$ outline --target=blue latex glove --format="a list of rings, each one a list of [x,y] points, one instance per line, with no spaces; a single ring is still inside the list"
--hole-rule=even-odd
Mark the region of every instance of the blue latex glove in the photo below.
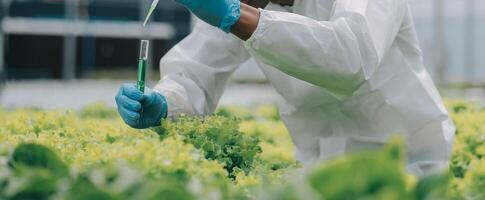
[[[144,93],[138,90],[134,84],[123,84],[120,89],[115,99],[117,104],[118,111],[125,123],[134,128],[141,129],[147,128],[155,126],[159,126],[162,118],[166,118],[168,109],[166,100],[164,96],[147,88],[146,88]]]
[[[202,20],[214,26],[218,27],[227,33],[230,32],[232,26],[239,20],[240,16],[240,0],[174,0],[177,2],[182,4],[186,7],[193,13]]]

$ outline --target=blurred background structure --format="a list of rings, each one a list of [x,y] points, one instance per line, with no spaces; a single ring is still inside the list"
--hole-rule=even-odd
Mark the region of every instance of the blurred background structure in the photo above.
[[[171,47],[190,33],[192,19],[188,11],[171,0],[161,1],[148,28],[142,29],[140,25],[149,7],[151,0],[0,0],[0,80],[5,83],[0,98],[0,106],[5,108],[28,107],[55,108],[78,108],[93,102],[101,101],[114,106],[114,96],[121,82],[135,82],[139,40],[143,38],[151,40],[151,57],[149,75],[152,86],[159,78],[158,61]],[[425,64],[445,97],[462,97],[483,102],[485,98],[485,37],[479,37],[485,35],[485,1],[471,0],[409,0],[414,16],[418,34],[425,57]],[[236,72],[221,102],[227,104],[273,103],[276,96],[253,61],[249,61]]]
[[[145,30],[141,28],[140,23],[144,18],[151,1],[121,0],[2,0],[1,11],[2,18],[3,54],[8,79],[65,79],[63,80],[94,78],[103,78],[105,71],[108,79],[122,71],[131,68],[136,65],[136,58],[140,38],[152,39],[153,54],[153,60],[159,60],[168,49],[190,32],[190,14],[183,8],[176,5],[171,1],[161,1],[150,26]],[[157,63],[152,62],[154,69]]]

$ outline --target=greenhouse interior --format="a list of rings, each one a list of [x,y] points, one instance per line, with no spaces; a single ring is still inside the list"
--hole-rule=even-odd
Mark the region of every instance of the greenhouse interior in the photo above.
[[[345,200],[356,199],[441,200],[485,200],[485,36],[485,1],[470,0],[228,0],[43,0],[0,0],[0,199],[64,199],[83,200],[87,199],[246,200]]]

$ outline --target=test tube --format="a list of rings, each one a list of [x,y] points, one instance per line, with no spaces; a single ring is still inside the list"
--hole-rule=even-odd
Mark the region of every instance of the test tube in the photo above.
[[[141,41],[140,50],[140,55],[138,65],[138,78],[137,85],[138,89],[142,92],[144,92],[145,84],[145,78],[146,68],[148,57],[149,41],[147,40],[143,40]]]

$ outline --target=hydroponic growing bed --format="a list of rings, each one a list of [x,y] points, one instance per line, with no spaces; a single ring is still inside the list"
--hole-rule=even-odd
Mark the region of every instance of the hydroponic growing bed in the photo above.
[[[242,108],[221,108],[216,115],[205,117],[182,117],[176,122],[166,120],[161,127],[147,130],[135,130],[125,126],[114,110],[98,105],[89,106],[79,112],[30,110],[0,111],[0,199],[175,199],[359,199],[485,199],[483,191],[485,187],[485,145],[485,111],[474,104],[459,101],[447,102],[458,131],[449,173],[431,176],[418,181],[404,171],[403,149],[398,140],[393,141],[381,152],[366,152],[347,156],[326,164],[322,164],[312,169],[304,169],[293,159],[293,147],[288,134],[274,107],[260,107],[250,111]]]

